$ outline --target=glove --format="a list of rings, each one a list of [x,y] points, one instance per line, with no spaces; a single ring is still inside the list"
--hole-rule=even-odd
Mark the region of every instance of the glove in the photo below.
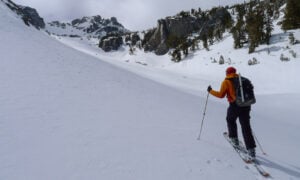
[[[207,89],[207,90],[209,93],[212,89],[210,84]]]

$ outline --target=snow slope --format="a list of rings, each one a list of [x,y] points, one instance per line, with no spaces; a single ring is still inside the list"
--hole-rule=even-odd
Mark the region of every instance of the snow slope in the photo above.
[[[289,44],[288,35],[292,31],[295,35],[296,39],[300,39],[300,30],[289,31],[285,33],[276,25],[272,36],[270,45],[262,45],[257,48],[255,53],[248,54],[248,48],[246,47],[237,50],[233,48],[233,40],[231,34],[227,33],[221,42],[217,42],[210,47],[210,52],[203,49],[190,54],[186,59],[179,63],[172,62],[170,55],[158,56],[152,53],[145,53],[137,49],[134,55],[129,55],[129,49],[126,47],[118,51],[107,53],[98,48],[98,40],[94,39],[60,37],[52,36],[61,42],[75,49],[120,67],[124,68],[140,75],[159,82],[182,90],[193,94],[198,95],[200,91],[205,91],[207,85],[211,83],[215,88],[219,88],[220,81],[224,80],[225,69],[229,66],[235,66],[241,74],[251,79],[255,86],[255,90],[256,94],[271,94],[300,93],[300,80],[297,78],[300,65],[300,44],[292,45]],[[220,66],[219,63],[213,63],[214,58],[218,62],[221,55],[224,57],[226,63]],[[248,61],[254,58],[258,59],[258,64],[249,66]],[[288,62],[282,62],[280,59],[281,54],[290,59]],[[297,57],[293,57],[291,52],[295,52]],[[274,76],[276,76],[276,81],[274,81]],[[277,24],[278,20],[273,23]]]
[[[206,96],[205,87],[210,81],[217,85],[221,80],[221,74],[214,74],[225,67],[199,66],[201,78],[191,78],[194,73],[182,75],[171,70],[145,67],[133,59],[127,59],[126,51],[110,54],[92,54],[94,48],[87,49],[85,45],[77,44],[76,48],[81,49],[84,53],[64,45],[44,33],[24,25],[21,20],[0,2],[0,70],[0,179],[11,180],[42,180],[124,179],[162,180],[203,179],[240,179],[249,180],[261,178],[253,168],[243,163],[224,139],[221,133],[227,129],[224,117],[226,109],[226,103],[210,97],[201,141],[197,141]],[[300,179],[299,134],[298,107],[300,96],[290,87],[280,95],[265,91],[258,95],[258,103],[253,107],[252,118],[253,127],[268,156],[258,155],[262,163],[275,179]],[[143,77],[150,77],[162,82],[172,81],[168,84],[193,93],[199,92],[197,96],[166,86]],[[190,66],[188,61],[174,65],[162,59],[164,64],[177,68]],[[155,57],[150,54],[141,55],[137,57]],[[107,63],[115,58],[114,65]],[[126,60],[135,62],[129,66]],[[277,83],[271,81],[269,87],[273,86]],[[143,75],[139,76],[126,70]],[[200,81],[200,85],[191,86]],[[157,62],[160,67],[161,62]]]

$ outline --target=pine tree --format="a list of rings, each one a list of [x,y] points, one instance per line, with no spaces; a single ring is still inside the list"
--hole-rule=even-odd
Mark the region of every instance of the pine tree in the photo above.
[[[271,17],[273,13],[272,9],[271,11],[271,6],[268,6],[267,8],[267,12],[265,20],[265,24],[264,22],[265,26],[264,28],[265,32],[265,36],[264,39],[265,43],[269,44],[270,43],[270,39],[272,35],[271,33],[273,30],[274,29]]]
[[[254,10],[250,9],[246,17],[246,28],[248,33],[249,43],[249,53],[250,53],[254,52],[256,47],[258,47],[259,44],[264,42],[264,35],[265,35],[263,30],[264,28],[264,12],[262,7],[261,6],[257,6]]]
[[[282,29],[285,30],[295,29],[300,28],[300,1],[298,0],[287,0],[287,4],[286,6],[284,19],[282,25]]]
[[[195,14],[196,10],[192,8],[191,10],[191,14],[195,16],[196,14],[196,12]]]
[[[272,35],[271,31],[272,32],[274,28],[273,27],[272,20],[271,22],[270,17],[267,17],[265,27],[265,35],[264,39],[265,43],[269,45],[270,44],[270,40]]]
[[[219,29],[221,28],[217,28],[215,32],[215,38],[219,41],[223,39],[223,32]]]
[[[201,38],[201,39],[203,42],[203,47],[207,50],[209,50],[208,45],[208,39],[206,34],[203,34]]]
[[[188,52],[189,46],[189,42],[188,44],[187,40],[183,42],[180,46],[180,48],[185,56],[186,57],[188,55],[189,51]]]
[[[213,45],[213,44],[214,40],[213,42],[214,36],[214,32],[213,34],[214,30],[214,27],[209,27],[211,28],[208,28],[207,34],[209,45]]]
[[[245,23],[244,20],[245,10],[245,6],[243,5],[237,5],[236,8],[236,10],[238,14],[237,18],[237,22],[235,26],[231,29],[231,33],[233,34],[234,42],[234,48],[242,48],[243,46],[244,41],[246,41]]]

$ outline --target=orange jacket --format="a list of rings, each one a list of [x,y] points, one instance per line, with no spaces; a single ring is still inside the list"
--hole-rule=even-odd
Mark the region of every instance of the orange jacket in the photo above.
[[[226,75],[226,77],[224,81],[222,82],[221,86],[220,91],[211,90],[210,93],[211,94],[214,96],[221,98],[224,98],[226,94],[228,101],[229,102],[231,103],[234,102],[236,98],[235,94],[235,90],[231,81],[227,79],[229,79],[234,77],[238,77],[238,75],[234,73]]]

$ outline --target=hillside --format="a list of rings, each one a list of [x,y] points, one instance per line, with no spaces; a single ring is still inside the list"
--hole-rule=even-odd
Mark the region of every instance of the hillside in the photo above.
[[[65,44],[78,50],[108,62],[162,83],[196,94],[205,90],[208,84],[212,84],[214,87],[218,88],[220,82],[224,77],[224,72],[227,66],[234,66],[238,68],[241,74],[251,78],[255,85],[256,94],[271,94],[294,93],[300,92],[299,82],[296,78],[299,70],[300,56],[298,52],[300,52],[300,43],[292,45],[290,43],[289,34],[294,33],[295,39],[300,40],[300,33],[299,29],[295,30],[291,30],[284,32],[279,24],[283,17],[283,13],[281,13],[279,18],[273,22],[274,30],[273,30],[269,45],[265,44],[257,47],[255,53],[248,54],[248,46],[238,49],[234,49],[234,40],[231,33],[225,32],[223,39],[209,46],[209,50],[207,50],[200,44],[200,49],[191,53],[183,60],[179,63],[171,61],[171,55],[167,54],[162,56],[158,56],[150,52],[145,53],[143,49],[137,48],[132,54],[129,47],[124,45],[117,51],[106,53],[102,50],[98,48],[98,40],[96,39],[59,37],[53,36],[56,39]],[[218,64],[222,55],[224,59],[224,64]],[[253,65],[249,65],[249,60],[252,62],[255,58],[257,62]],[[282,60],[281,56],[289,60],[287,61]],[[274,80],[274,76],[276,76],[276,83],[272,83]]]
[[[122,37],[124,42],[115,44],[117,51],[113,51],[106,53],[98,47],[100,42],[98,38],[83,36],[77,37],[59,36],[52,34],[51,36],[63,43],[73,48],[105,61],[126,69],[153,80],[196,94],[206,89],[207,85],[211,84],[215,87],[219,87],[219,83],[223,78],[225,68],[231,65],[237,67],[242,74],[252,79],[254,83],[257,94],[271,94],[294,93],[300,92],[300,87],[295,78],[298,72],[300,57],[298,52],[300,52],[300,43],[291,44],[290,39],[290,34],[293,34],[296,43],[300,41],[300,34],[299,29],[284,31],[281,26],[284,15],[285,6],[279,8],[278,17],[274,17],[272,21],[273,32],[268,44],[260,44],[253,53],[249,54],[249,44],[245,44],[243,48],[234,49],[234,40],[233,35],[228,29],[225,31],[221,40],[216,40],[210,45],[208,50],[204,47],[201,41],[198,42],[198,47],[195,51],[189,50],[189,54],[179,63],[175,63],[171,61],[172,57],[171,54],[174,49],[170,49],[169,53],[162,56],[157,56],[152,52],[145,51],[145,48],[138,48],[146,37],[147,32],[134,32],[128,39],[128,35]],[[167,17],[166,21],[178,20],[183,12],[174,17]],[[66,28],[63,32],[70,35],[74,32]],[[273,81],[275,73],[277,77],[276,80],[277,84],[267,83]],[[120,37],[109,38],[114,41],[118,41]],[[233,7],[225,11],[234,12]],[[225,14],[222,7],[219,14]],[[223,64],[220,64],[221,55],[223,58]],[[232,18],[236,22],[237,14]],[[176,27],[176,23],[169,23]],[[191,14],[197,15],[197,11]],[[131,36],[136,35],[140,37]]]
[[[221,43],[213,45],[210,51],[199,51],[180,63],[171,62],[168,55],[162,56],[136,51],[134,55],[129,55],[127,47],[107,54],[97,48],[97,42],[86,39],[50,36],[44,32],[25,25],[20,18],[0,1],[0,37],[1,41],[0,48],[1,59],[0,64],[0,91],[1,97],[0,114],[0,179],[11,180],[29,179],[34,180],[44,180],[121,179],[125,180],[138,179],[148,180],[185,179],[242,179],[247,180],[262,179],[252,165],[245,165],[222,136],[222,132],[226,131],[225,116],[227,105],[225,101],[209,97],[201,142],[196,140],[199,132],[206,96],[206,87],[210,84],[217,89],[224,76],[224,72],[229,63],[222,65],[211,62],[213,58],[218,58],[222,54],[226,59],[230,57],[232,64],[243,74],[251,78],[257,93],[257,104],[253,107],[251,116],[254,131],[268,155],[264,156],[258,149],[258,159],[266,170],[270,172],[273,179],[299,179],[300,160],[298,154],[300,133],[299,112],[298,108],[300,97],[298,74],[299,64],[299,57],[292,58],[287,62],[280,62],[280,53],[290,56],[289,49],[285,48],[288,43],[287,36],[279,30],[272,41],[270,55],[262,45],[254,55],[260,63],[254,66],[248,66],[247,48],[234,51],[230,44],[233,40],[228,34]],[[299,52],[299,44],[291,47],[295,52]],[[295,30],[296,39],[300,38],[299,31]]]

